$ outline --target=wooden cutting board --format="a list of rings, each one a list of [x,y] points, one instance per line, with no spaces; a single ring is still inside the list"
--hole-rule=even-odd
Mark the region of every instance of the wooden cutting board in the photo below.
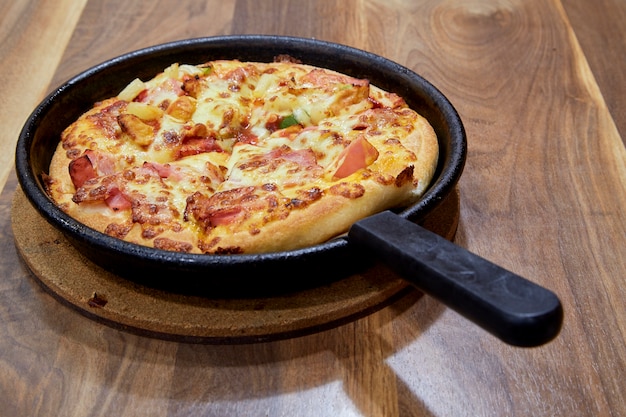
[[[376,265],[362,274],[356,274],[320,287],[268,298],[225,299],[180,295],[142,286],[108,272],[85,258],[67,241],[61,233],[47,223],[30,204],[19,188],[14,195],[11,219],[16,245],[22,257],[40,284],[56,299],[97,322],[137,334],[169,340],[196,343],[245,343],[266,341],[298,336],[328,329],[370,314],[415,290],[383,265]],[[456,232],[459,216],[459,193],[456,189],[421,225],[451,240]]]

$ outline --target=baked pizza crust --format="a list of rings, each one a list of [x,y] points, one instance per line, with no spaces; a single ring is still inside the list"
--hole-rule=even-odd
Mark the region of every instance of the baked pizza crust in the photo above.
[[[123,131],[107,132],[108,138],[102,139],[101,125],[89,119],[110,111],[111,106],[120,106],[122,114],[128,103],[118,105],[119,96],[101,102],[66,129],[52,160],[46,182],[49,193],[61,209],[77,220],[95,229],[134,243],[171,250],[199,253],[257,253],[290,250],[317,244],[343,233],[356,221],[382,210],[411,204],[419,199],[430,183],[437,165],[439,149],[436,134],[425,118],[413,112],[411,126],[395,127],[389,139],[397,141],[414,156],[409,160],[398,160],[380,153],[391,152],[380,146],[377,161],[389,161],[380,167],[374,163],[343,178],[319,177],[314,184],[300,184],[299,189],[314,187],[320,190],[320,197],[299,208],[289,210],[284,218],[259,221],[265,213],[252,213],[248,220],[211,226],[194,221],[186,208],[179,208],[176,212],[181,215],[170,224],[148,224],[136,221],[136,199],[132,209],[112,210],[104,200],[82,201],[76,202],[77,189],[68,166],[88,149],[98,149],[97,141],[119,141]],[[144,151],[151,146],[134,143],[127,137],[127,142],[117,155],[116,170],[129,172],[132,166],[141,165],[128,156],[136,150],[137,158],[151,157],[163,164],[163,153],[153,154]],[[370,101],[375,102],[377,106],[395,111],[409,111],[401,98],[368,84]],[[328,191],[334,186],[357,186],[361,193],[350,197]],[[363,128],[372,142],[379,139],[372,135],[385,135],[385,126]],[[289,63],[280,65],[299,65],[298,71],[318,71],[343,77],[348,77],[329,70]],[[209,196],[223,185],[216,182],[209,185],[202,184],[202,193]],[[220,65],[246,66],[250,64],[220,61]],[[227,182],[229,169],[216,163],[225,173]],[[288,126],[277,130],[284,131],[301,129]],[[221,155],[217,158],[227,164],[227,156]],[[206,68],[212,65],[208,63],[194,68]],[[332,131],[338,137],[350,136]],[[311,129],[319,128],[319,124],[307,126]],[[280,189],[282,181],[275,181]],[[287,174],[281,178],[286,182]],[[356,110],[357,117],[362,111]]]

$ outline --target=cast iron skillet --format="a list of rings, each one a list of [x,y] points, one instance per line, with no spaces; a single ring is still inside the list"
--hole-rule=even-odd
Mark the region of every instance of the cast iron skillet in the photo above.
[[[50,224],[59,229],[80,252],[100,266],[130,280],[168,291],[213,296],[251,296],[268,295],[324,284],[368,267],[376,259],[384,261],[410,283],[444,303],[509,344],[521,346],[536,346],[550,341],[560,330],[563,315],[560,301],[553,293],[466,251],[416,224],[452,191],[463,170],[466,156],[466,138],[463,125],[456,111],[443,94],[423,78],[406,68],[379,56],[346,46],[317,40],[289,37],[249,35],[190,39],[146,48],[109,60],[76,76],[51,93],[33,112],[21,131],[16,150],[16,166],[18,178],[23,191],[32,204]],[[440,149],[440,159],[432,185],[415,205],[398,212],[387,211],[357,222],[346,235],[318,245],[297,250],[263,254],[233,255],[205,255],[174,253],[127,243],[95,231],[77,222],[58,209],[47,196],[42,187],[41,174],[46,172],[62,130],[97,101],[115,95],[134,78],[148,79],[174,62],[196,64],[216,59],[239,59],[243,61],[271,61],[279,54],[287,54],[308,64],[329,68],[360,78],[366,78],[383,89],[395,92],[405,98],[409,105],[428,119],[437,133]]]

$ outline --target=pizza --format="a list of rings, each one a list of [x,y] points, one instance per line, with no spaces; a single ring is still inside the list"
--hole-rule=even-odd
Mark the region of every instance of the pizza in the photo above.
[[[170,251],[211,254],[260,253],[295,249],[317,244],[346,232],[352,223],[381,210],[409,205],[421,196],[430,183],[438,161],[438,141],[431,125],[397,94],[380,89],[365,79],[359,79],[328,69],[308,65],[287,57],[280,57],[273,62],[246,62],[235,60],[217,60],[198,65],[174,63],[149,80],[134,79],[116,96],[98,102],[63,131],[45,179],[47,192],[60,209],[86,226],[125,241]]]

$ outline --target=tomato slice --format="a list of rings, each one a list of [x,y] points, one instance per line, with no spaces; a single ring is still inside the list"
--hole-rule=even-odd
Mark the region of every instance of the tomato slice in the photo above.
[[[339,161],[338,167],[333,176],[336,179],[344,178],[354,173],[360,169],[365,168],[373,163],[377,159],[379,154],[377,150],[372,144],[367,141],[364,136],[360,136],[353,141],[343,150],[338,159]]]

